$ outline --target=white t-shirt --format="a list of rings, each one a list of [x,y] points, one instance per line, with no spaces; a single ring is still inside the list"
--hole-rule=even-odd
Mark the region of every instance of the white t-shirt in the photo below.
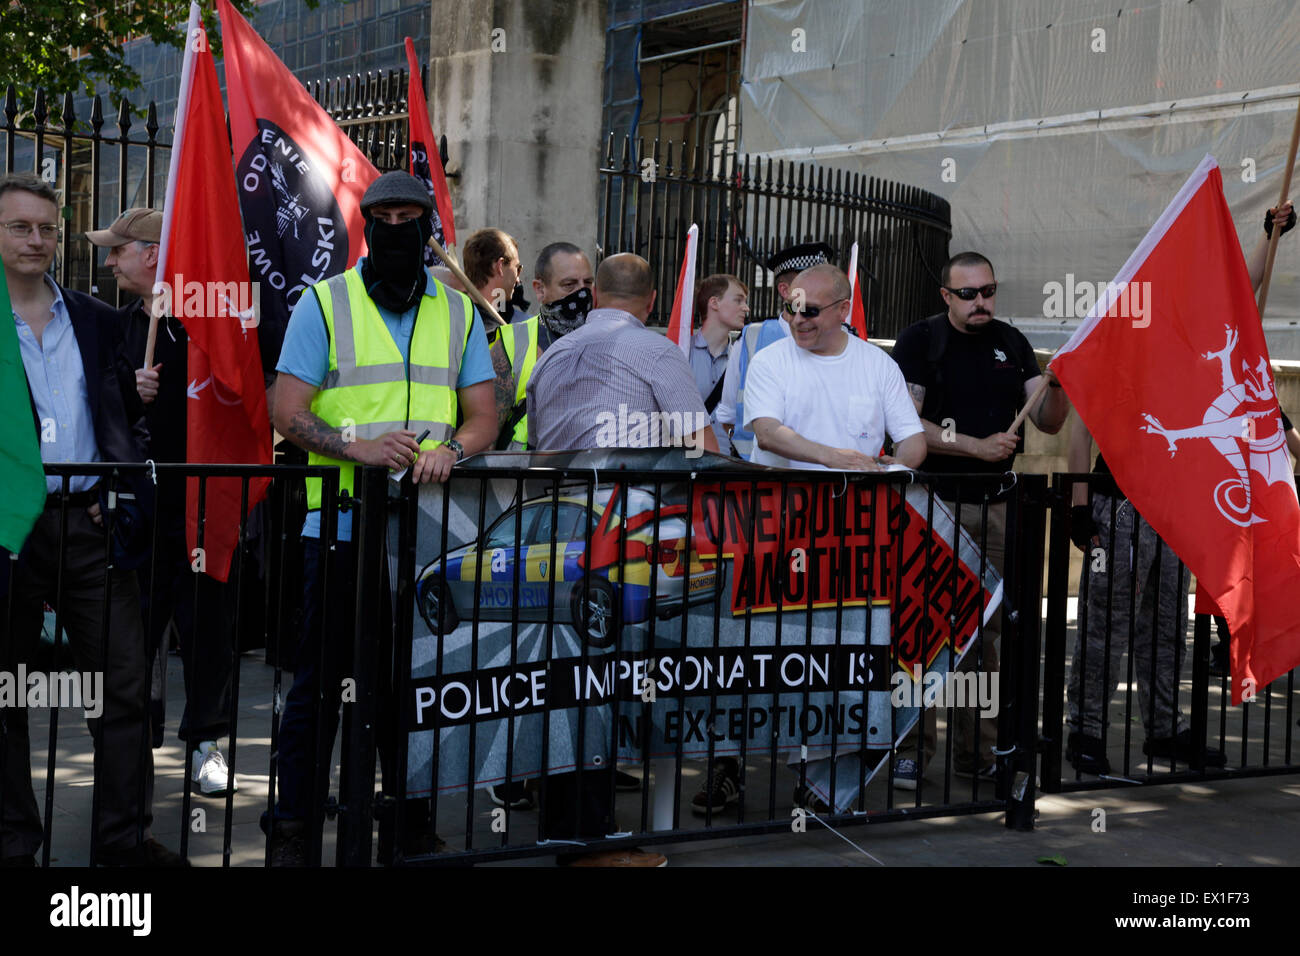
[[[821,356],[799,347],[792,338],[785,338],[756,353],[750,366],[745,387],[744,426],[751,431],[755,418],[774,418],[805,438],[834,448],[853,448],[872,457],[880,453],[886,433],[896,444],[923,430],[900,368],[882,349],[849,335],[845,349],[837,356]],[[787,468],[822,469],[820,464],[789,460],[760,448],[756,441],[752,454],[753,463]]]

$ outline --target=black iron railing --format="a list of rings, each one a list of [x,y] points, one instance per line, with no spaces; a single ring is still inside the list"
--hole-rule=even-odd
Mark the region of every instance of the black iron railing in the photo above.
[[[114,118],[107,114],[103,95],[94,95],[87,103],[69,94],[53,104],[43,89],[35,90],[30,111],[21,110],[14,86],[8,87],[0,130],[3,137],[4,172],[29,171],[53,185],[63,198],[65,223],[53,276],[65,287],[90,292],[122,306],[126,299],[118,291],[111,271],[103,267],[83,233],[106,226],[126,207],[160,205],[165,191],[170,149],[169,130],[160,125],[158,108],[152,100],[141,110],[123,98]],[[405,168],[407,128],[407,70],[361,74],[308,84],[310,92],[380,171]],[[446,137],[441,138],[441,149],[446,166]]]
[[[697,279],[713,273],[733,273],[750,285],[751,315],[757,318],[777,315],[777,292],[764,265],[771,254],[796,243],[821,241],[833,248],[835,263],[847,271],[852,243],[859,243],[858,266],[870,336],[893,339],[906,326],[943,308],[938,289],[940,270],[947,260],[951,223],[948,201],[915,187],[810,164],[748,156],[716,157],[701,146],[692,151],[680,144],[623,140],[620,145],[610,136],[601,164],[600,256],[631,251],[650,260],[659,296],[650,324],[666,324],[691,223],[700,226]]]

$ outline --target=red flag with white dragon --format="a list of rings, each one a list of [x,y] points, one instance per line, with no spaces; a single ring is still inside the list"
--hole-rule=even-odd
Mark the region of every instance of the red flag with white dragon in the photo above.
[[[1300,514],[1262,327],[1216,160],[1207,155],[1158,220],[1074,335],[1050,363],[1129,500],[1187,565],[1226,616],[1231,632],[1232,701],[1234,705],[1300,664],[1300,624],[1292,605],[1300,584]],[[1127,307],[1137,294],[1148,302],[1144,316]]]

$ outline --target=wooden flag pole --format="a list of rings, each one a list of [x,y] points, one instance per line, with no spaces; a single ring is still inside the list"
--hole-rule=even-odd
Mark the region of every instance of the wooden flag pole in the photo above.
[[[158,324],[159,318],[151,304],[149,311],[149,324],[147,336],[146,348],[143,365],[143,370],[152,369]]]
[[[505,325],[495,308],[470,281],[453,255],[447,252],[434,236],[430,236],[428,243],[438,257],[448,268],[463,286],[466,292],[474,302],[484,308],[488,314],[489,320],[496,318],[495,326]]]
[[[1013,434],[1023,423],[1025,419],[1043,398],[1051,381],[1045,373],[1039,385],[1022,408],[1006,431]]]
[[[1298,103],[1290,144],[1287,155],[1287,162],[1279,198],[1276,208],[1280,208],[1287,200],[1295,164],[1297,148],[1300,143],[1300,103]],[[1258,311],[1262,319],[1264,314],[1277,245],[1282,230],[1274,223],[1269,238],[1267,256],[1258,299]]]

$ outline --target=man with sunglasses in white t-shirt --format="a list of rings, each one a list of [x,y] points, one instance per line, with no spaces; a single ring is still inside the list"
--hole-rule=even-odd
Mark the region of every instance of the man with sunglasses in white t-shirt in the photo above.
[[[993,318],[997,284],[990,260],[976,252],[962,252],[950,259],[941,272],[941,295],[948,310],[911,325],[900,334],[892,354],[903,373],[925,430],[927,449],[925,471],[951,475],[972,474],[1001,475],[1011,470],[1023,440],[1023,426],[1015,432],[1007,430],[1046,374],[1050,387],[1028,417],[1039,430],[1052,435],[1060,430],[1069,412],[1068,399],[1051,372],[1041,372],[1029,341],[1016,328]],[[982,505],[989,483],[954,479],[933,482],[934,493],[954,512],[961,501],[960,524],[984,550],[989,566],[1002,575],[1005,531],[1005,501],[994,500],[987,508],[987,528]],[[954,749],[954,772],[991,780],[995,772],[992,750],[996,743],[996,719],[977,720],[973,707],[956,709]],[[970,649],[962,669],[978,666],[983,673],[997,674],[1001,611],[986,622],[980,646]],[[921,770],[916,761],[901,757],[895,764],[894,784],[905,789],[916,789]],[[936,753],[936,710],[930,707],[925,713],[923,738],[926,764]]]

